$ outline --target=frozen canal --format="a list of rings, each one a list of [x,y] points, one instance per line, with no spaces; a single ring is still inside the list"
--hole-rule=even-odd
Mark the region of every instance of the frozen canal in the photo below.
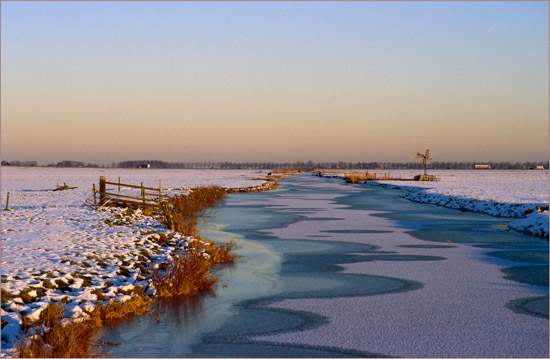
[[[243,259],[234,266],[219,269],[221,282],[216,294],[191,301],[175,300],[158,302],[148,316],[129,319],[103,330],[103,340],[117,343],[107,349],[116,357],[354,357],[377,356],[420,357],[548,357],[548,244],[546,240],[505,230],[507,219],[410,202],[399,197],[401,191],[345,184],[340,180],[302,176],[285,179],[276,191],[233,195],[203,225],[203,237],[223,241],[235,240]]]

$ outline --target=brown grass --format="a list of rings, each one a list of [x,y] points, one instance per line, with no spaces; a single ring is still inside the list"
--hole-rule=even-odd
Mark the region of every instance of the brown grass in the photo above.
[[[344,176],[344,180],[348,183],[353,183],[351,184],[358,183],[359,181],[370,180],[374,178],[367,173],[365,174],[348,174]]]
[[[208,208],[215,206],[219,201],[227,196],[226,190],[218,186],[202,186],[193,189],[188,195],[177,195],[166,201],[162,201],[159,205],[164,216],[165,222],[170,229],[180,232],[188,236],[197,236],[197,228],[196,228],[198,217]]]
[[[212,278],[211,274],[209,270],[212,264],[211,260],[207,260],[201,252],[194,250],[180,253],[176,255],[168,265],[165,271],[153,268],[149,269],[152,282],[159,297],[167,297],[191,295],[196,294],[199,292],[211,290],[217,282],[217,278]]]
[[[260,181],[258,180],[269,182],[275,182],[283,180],[283,176],[281,175],[268,175],[265,177],[261,177],[249,178],[249,180],[253,180]]]
[[[16,296],[12,294],[3,288],[1,288],[1,303],[8,303],[12,298],[16,297]]]
[[[217,245],[214,243],[210,244],[212,245],[205,251],[210,255],[210,259],[213,264],[230,263],[234,263],[239,256],[231,252],[235,245],[236,244],[232,241],[228,243],[224,243]]]
[[[86,320],[79,322],[69,322],[62,325],[64,307],[52,302],[47,308],[42,311],[38,320],[34,322],[24,322],[24,329],[25,335],[16,342],[14,346],[15,350],[14,356],[21,358],[25,357],[44,358],[66,358],[97,357],[99,353],[91,349],[92,345],[92,337],[99,327],[99,322],[92,320]],[[31,336],[31,327],[34,330],[43,326],[48,328],[37,335]]]
[[[99,319],[103,322],[108,320],[119,319],[131,315],[141,315],[148,312],[148,307],[153,301],[147,296],[134,295],[130,300],[123,302],[116,300],[105,305],[98,303],[92,313],[92,318]]]
[[[41,335],[30,337],[24,337],[15,345],[16,351],[15,357],[24,358],[71,358],[98,357],[100,354],[91,349],[92,345],[91,340],[98,328],[93,320],[87,320],[79,323],[74,322],[70,322],[65,325],[58,323],[55,324],[47,331]]]
[[[62,323],[64,309],[64,305],[60,306],[56,303],[52,303],[41,312],[38,320],[30,321],[23,318],[24,335],[14,344],[15,353],[13,357],[24,358],[30,357],[39,358],[68,358],[101,357],[101,352],[93,343],[94,335],[100,327],[103,322],[124,317],[130,315],[138,315],[146,313],[152,301],[144,292],[140,286],[128,294],[135,294],[132,298],[125,302],[115,301],[102,306],[99,302],[93,312],[88,312],[91,318],[73,322]],[[38,335],[30,335],[37,331]]]
[[[300,170],[296,169],[276,169],[271,171],[272,173],[287,174],[296,174],[300,173]]]
[[[190,250],[204,249],[206,253],[211,257],[207,259],[213,263],[211,264],[234,263],[239,256],[231,252],[235,245],[233,241],[226,243],[217,244],[211,241],[205,240],[200,241],[196,241],[190,242],[186,248]]]
[[[358,183],[359,181],[382,180],[393,180],[396,178],[392,178],[388,173],[376,174],[378,173],[371,173],[367,172],[365,173],[351,172],[353,173],[348,173],[344,175],[344,180],[348,183]]]

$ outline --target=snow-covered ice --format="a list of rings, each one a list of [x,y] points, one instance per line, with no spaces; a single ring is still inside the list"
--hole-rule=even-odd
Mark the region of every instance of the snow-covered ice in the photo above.
[[[307,345],[317,347],[342,348],[398,357],[548,357],[548,320],[514,312],[506,307],[511,301],[528,296],[548,295],[548,287],[515,283],[504,277],[501,267],[518,264],[510,261],[488,260],[485,249],[466,243],[455,243],[430,246],[423,240],[410,236],[409,231],[417,225],[401,223],[377,215],[376,211],[355,209],[327,196],[323,198],[311,194],[314,186],[324,189],[336,183],[321,182],[307,185],[307,190],[301,195],[297,190],[287,197],[279,194],[275,200],[267,202],[271,206],[278,206],[282,212],[301,211],[308,207],[308,213],[300,212],[300,216],[319,219],[296,221],[284,227],[263,230],[268,234],[281,239],[317,240],[374,244],[380,252],[415,256],[420,255],[441,257],[445,260],[421,261],[378,260],[340,264],[345,273],[372,275],[410,280],[423,283],[419,289],[402,293],[387,293],[382,295],[321,298],[288,298],[268,303],[269,308],[314,313],[328,318],[327,322],[315,328],[268,333],[251,336],[250,340],[265,344]],[[351,193],[359,191],[362,186],[351,186],[341,182],[340,187]],[[363,228],[374,232],[362,235],[355,230]]]

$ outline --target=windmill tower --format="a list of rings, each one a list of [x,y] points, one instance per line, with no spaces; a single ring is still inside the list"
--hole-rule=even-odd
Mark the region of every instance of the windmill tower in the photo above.
[[[424,169],[424,176],[428,175],[427,174],[427,161],[433,162],[433,159],[429,157],[429,154],[430,150],[428,149],[427,148],[425,154],[419,153],[418,152],[416,156],[409,156],[409,159],[420,158],[421,158],[421,164]]]

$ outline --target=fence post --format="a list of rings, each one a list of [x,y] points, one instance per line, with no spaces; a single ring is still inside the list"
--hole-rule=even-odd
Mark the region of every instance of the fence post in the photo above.
[[[143,184],[143,182],[141,182],[141,188],[142,194],[143,202],[144,206],[146,202],[145,194],[145,190]]]
[[[6,207],[5,209],[6,211],[9,210],[9,206],[10,192],[7,192],[7,196]]]
[[[94,201],[94,205],[98,204],[97,203],[96,198],[96,187],[94,182],[93,187],[93,191]]]
[[[159,202],[161,199],[161,178],[159,178]]]
[[[120,193],[120,186],[121,182],[120,181],[120,177],[118,177],[118,190]]]
[[[99,193],[99,204],[101,205],[103,204],[106,190],[106,180],[104,176],[100,176]]]

